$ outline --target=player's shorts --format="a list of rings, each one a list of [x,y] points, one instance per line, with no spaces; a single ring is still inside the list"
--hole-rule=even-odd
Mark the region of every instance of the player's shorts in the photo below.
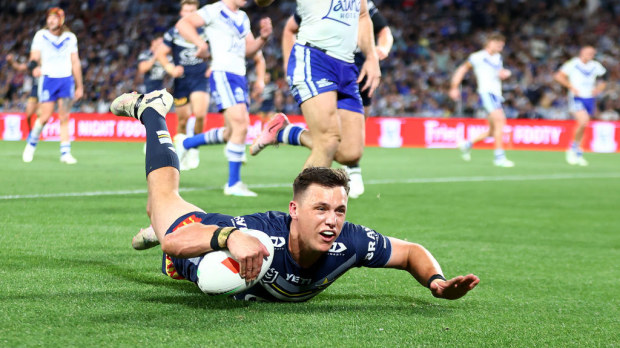
[[[205,77],[204,74],[198,74],[194,75],[179,78],[174,79],[173,88],[174,106],[182,106],[188,103],[189,101],[190,94],[194,92],[208,92],[209,82],[209,78]]]
[[[328,55],[321,49],[295,43],[293,47],[287,70],[287,80],[291,89],[291,93],[299,105],[305,101],[322,93],[337,90],[337,108],[351,111],[363,114],[362,100],[359,91],[357,80],[359,72],[354,63],[348,63]]]
[[[218,111],[225,110],[237,104],[244,104],[249,105],[249,101],[248,86],[246,77],[223,71],[213,71],[211,76],[210,83],[211,91],[214,101],[217,106]]]
[[[589,116],[594,116],[596,103],[595,102],[596,98],[583,98],[571,96],[567,99],[569,99],[569,111],[573,113],[574,112],[585,110]]]
[[[52,102],[62,98],[74,98],[75,86],[73,76],[58,78],[53,78],[43,75],[45,76],[40,77],[38,84],[38,96],[39,102]]]
[[[502,103],[505,99],[501,96],[486,92],[480,92],[479,95],[481,104],[488,113],[490,113],[496,110],[501,109],[502,109]]]

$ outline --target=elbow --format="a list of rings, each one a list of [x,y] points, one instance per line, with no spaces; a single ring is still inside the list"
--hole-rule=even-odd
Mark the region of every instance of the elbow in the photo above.
[[[178,240],[177,236],[174,234],[166,234],[161,242],[161,248],[164,253],[173,257],[184,258],[184,252],[182,244]]]

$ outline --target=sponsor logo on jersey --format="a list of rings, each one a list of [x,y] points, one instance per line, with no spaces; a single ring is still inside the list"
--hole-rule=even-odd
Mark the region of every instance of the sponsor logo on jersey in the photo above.
[[[359,17],[360,9],[361,7],[360,0],[332,0],[329,11],[322,19],[330,19],[348,26],[351,26]]]
[[[345,244],[340,242],[334,242],[328,252],[328,253],[333,254],[339,254],[347,250],[347,248]]]
[[[291,283],[302,285],[308,285],[312,283],[312,279],[310,278],[301,278],[301,277],[294,274],[286,274],[286,280]]]
[[[283,237],[279,237],[271,236],[270,238],[273,244],[274,248],[282,248],[286,243],[285,238]]]
[[[277,271],[273,268],[269,268],[261,280],[261,283],[268,284],[274,283],[277,278],[278,278],[279,272]]]

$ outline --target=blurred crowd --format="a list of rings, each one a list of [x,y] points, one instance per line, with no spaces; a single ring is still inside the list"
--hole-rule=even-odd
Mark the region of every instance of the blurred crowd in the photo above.
[[[618,120],[620,111],[620,2],[611,0],[576,1],[572,0],[540,1],[508,0],[374,0],[389,23],[394,37],[394,47],[389,57],[382,62],[382,83],[376,93],[371,111],[371,115],[441,117],[485,117],[479,105],[473,78],[467,78],[462,87],[463,101],[455,104],[447,95],[450,78],[455,68],[483,45],[485,33],[498,30],[508,38],[503,54],[505,67],[513,71],[513,76],[504,82],[505,110],[508,118],[551,119],[568,119],[566,93],[553,79],[553,73],[563,62],[576,55],[581,45],[593,45],[598,51],[596,58],[608,69],[608,89],[598,99],[598,119]],[[111,100],[120,93],[131,90],[143,91],[142,78],[137,72],[137,55],[149,46],[150,38],[171,28],[178,18],[178,1],[117,0],[105,1],[98,0],[72,1],[65,0],[17,1],[0,0],[0,32],[3,39],[0,45],[0,110],[22,111],[32,84],[32,78],[26,73],[13,70],[4,58],[10,53],[27,60],[31,41],[36,31],[44,25],[46,8],[57,6],[63,8],[67,16],[66,23],[77,36],[84,77],[84,98],[73,106],[75,111],[92,112],[107,112]],[[276,1],[274,5],[261,9],[250,3],[246,9],[256,30],[260,17],[269,16],[274,24],[274,36],[264,50],[268,71],[265,92],[253,95],[252,112],[280,111],[298,115],[299,109],[290,94],[283,74],[280,38],[285,21],[295,9],[295,1]]]

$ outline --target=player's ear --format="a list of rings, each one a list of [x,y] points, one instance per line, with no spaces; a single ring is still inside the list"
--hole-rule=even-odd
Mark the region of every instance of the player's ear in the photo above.
[[[291,218],[296,219],[298,215],[297,208],[298,210],[298,203],[295,201],[290,201],[289,204],[289,216],[290,214]]]

